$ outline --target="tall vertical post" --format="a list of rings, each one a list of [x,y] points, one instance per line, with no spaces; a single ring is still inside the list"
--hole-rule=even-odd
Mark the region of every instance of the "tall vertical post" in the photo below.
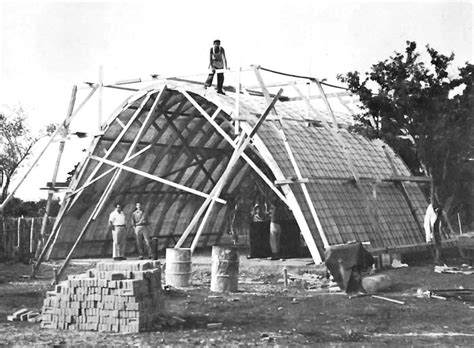
[[[98,89],[99,93],[98,94],[99,99],[98,104],[98,130],[100,133],[102,124],[102,119],[103,93],[103,65],[99,65],[99,85]]]
[[[57,176],[61,160],[65,145],[70,122],[73,111],[76,98],[77,90],[77,86],[74,85],[72,91],[71,98],[66,119],[64,121],[59,127],[61,127],[61,140],[60,140],[58,153],[54,169],[52,179],[51,186],[48,191],[48,195],[40,233],[40,241],[38,244],[37,253],[37,257],[42,249],[45,239],[45,233],[52,201],[53,195],[54,195]]]

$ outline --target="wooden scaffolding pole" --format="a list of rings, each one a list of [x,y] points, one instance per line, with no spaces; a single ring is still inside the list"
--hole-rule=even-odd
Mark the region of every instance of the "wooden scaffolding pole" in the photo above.
[[[52,184],[48,191],[48,193],[44,216],[43,217],[40,234],[40,242],[37,249],[37,255],[39,255],[41,249],[44,244],[45,240],[45,233],[49,215],[53,196],[54,195],[57,176],[61,160],[64,150],[66,140],[73,111],[76,98],[77,90],[77,86],[73,86],[71,98],[66,118],[62,125],[62,130],[61,139],[59,144],[59,148],[55,165],[52,178]]]
[[[226,141],[234,148],[236,148],[236,145],[230,137],[201,106],[182,88],[177,88],[195,107],[209,122]],[[285,204],[289,205],[288,201],[286,198],[278,189],[273,183],[260,169],[252,160],[252,159],[243,152],[242,157],[250,166],[262,179],[272,190]]]
[[[115,139],[111,146],[107,150],[103,158],[108,158],[115,148],[120,142],[128,130],[138,117],[141,111],[148,101],[152,93],[150,92],[146,94],[146,95],[140,105],[130,119],[127,124],[120,133]],[[103,163],[100,161],[86,180],[85,184],[89,183],[97,173],[100,169]],[[80,193],[74,197],[72,204],[74,204],[77,200],[80,195]],[[118,116],[114,119],[119,122]]]
[[[42,157],[51,144],[54,140],[56,136],[60,133],[62,127],[62,123],[50,137],[48,141],[40,152],[31,164],[26,172],[21,178],[0,206],[0,214],[1,216],[6,205],[14,195],[18,189],[22,184]],[[69,120],[70,122],[75,115],[76,115],[85,103],[93,95],[97,88],[95,85],[90,93],[85,99],[82,103],[71,116]]]
[[[324,248],[327,249],[329,246],[329,244],[318,215],[315,208],[306,185],[303,181],[302,175],[290,145],[288,139],[284,130],[284,125],[283,120],[280,115],[279,120],[281,127],[279,130],[283,140],[284,145],[293,168],[298,179],[304,196],[312,217],[315,223],[320,237],[323,243]],[[270,94],[265,86],[263,79],[258,68],[255,68],[255,72],[257,79],[261,86],[261,88],[266,99],[268,99]],[[309,240],[314,238],[312,236],[304,235],[305,239]]]
[[[114,173],[114,176],[103,193],[85,225],[81,231],[74,244],[68,254],[64,262],[58,271],[55,281],[60,278],[64,270],[67,266],[77,246],[80,242],[85,234],[92,221],[96,219],[98,215],[107,201],[121,173],[121,168]],[[130,157],[138,143],[145,130],[149,125],[149,121],[166,88],[166,85],[156,98],[152,106],[148,112],[144,122],[143,123],[133,142],[127,152],[125,158]],[[141,110],[145,105],[150,96],[150,93],[141,106],[135,113],[139,114]]]
[[[271,101],[262,115],[259,119],[257,123],[251,131],[249,135],[245,141],[243,140],[245,137],[245,133],[242,133],[242,137],[238,139],[237,145],[227,166],[219,181],[218,185],[216,185],[215,195],[218,196],[221,192],[231,172],[238,160],[241,156],[263,123],[265,119],[274,107],[275,104],[282,93],[284,89],[280,89],[276,96]],[[203,230],[214,205],[214,201],[211,201],[207,210],[196,233],[196,235],[191,245],[191,252],[193,253],[196,247],[199,240],[201,234]],[[190,225],[191,229],[193,227]]]
[[[425,236],[424,229],[422,223],[418,220],[418,216],[416,212],[416,210],[411,200],[407,189],[406,188],[405,184],[401,181],[397,182],[395,182],[395,185],[399,186],[406,201],[420,233],[423,238]],[[399,175],[398,171],[388,150],[384,144],[382,147],[386,156],[386,157],[390,164],[392,171],[393,176],[398,177]]]

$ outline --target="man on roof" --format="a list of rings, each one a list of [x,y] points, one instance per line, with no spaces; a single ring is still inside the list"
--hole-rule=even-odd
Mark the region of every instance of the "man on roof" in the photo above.
[[[210,50],[210,57],[209,68],[211,71],[205,83],[205,89],[211,86],[215,74],[217,70],[227,69],[227,62],[224,48],[220,46],[220,40],[214,40],[213,45]],[[217,72],[217,93],[224,95],[223,89],[224,77],[224,72]]]

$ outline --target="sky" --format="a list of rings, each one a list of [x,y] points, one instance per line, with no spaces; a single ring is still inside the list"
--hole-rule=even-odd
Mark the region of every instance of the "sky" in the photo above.
[[[28,112],[28,122],[35,131],[52,122],[60,122],[66,115],[73,84],[83,88],[82,81],[98,81],[99,67],[103,66],[104,82],[159,74],[167,76],[207,74],[208,52],[214,39],[220,39],[226,52],[230,69],[253,64],[294,74],[309,75],[335,83],[337,74],[355,70],[367,71],[372,64],[389,57],[396,51],[402,52],[407,40],[416,41],[420,50],[427,44],[444,54],[456,53],[452,69],[473,61],[473,1],[388,1],[234,0],[224,1],[198,0],[148,1],[46,1],[0,0],[0,104],[12,105],[20,103]],[[46,156],[45,164],[40,163],[17,194],[24,199],[46,198],[46,191],[37,191],[38,187],[51,180],[52,170],[51,161],[56,157],[57,147],[53,146]],[[75,121],[73,128],[87,130],[97,124],[98,100],[95,96]],[[75,155],[68,155],[60,170],[60,179],[65,179],[65,175],[84,153],[77,150],[88,146],[76,143],[66,146]],[[103,96],[104,119],[127,95],[106,90]],[[87,94],[87,90],[79,89],[78,102]]]

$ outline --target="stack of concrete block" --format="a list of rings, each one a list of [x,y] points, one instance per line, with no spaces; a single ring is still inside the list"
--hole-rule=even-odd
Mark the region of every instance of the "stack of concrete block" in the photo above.
[[[41,328],[77,330],[86,330],[112,332],[139,332],[153,329],[155,320],[163,313],[164,307],[163,294],[161,284],[161,266],[159,261],[122,261],[120,262],[104,262],[97,264],[96,268],[88,271],[84,274],[69,276],[67,280],[56,285],[54,292],[49,290],[43,304]]]

